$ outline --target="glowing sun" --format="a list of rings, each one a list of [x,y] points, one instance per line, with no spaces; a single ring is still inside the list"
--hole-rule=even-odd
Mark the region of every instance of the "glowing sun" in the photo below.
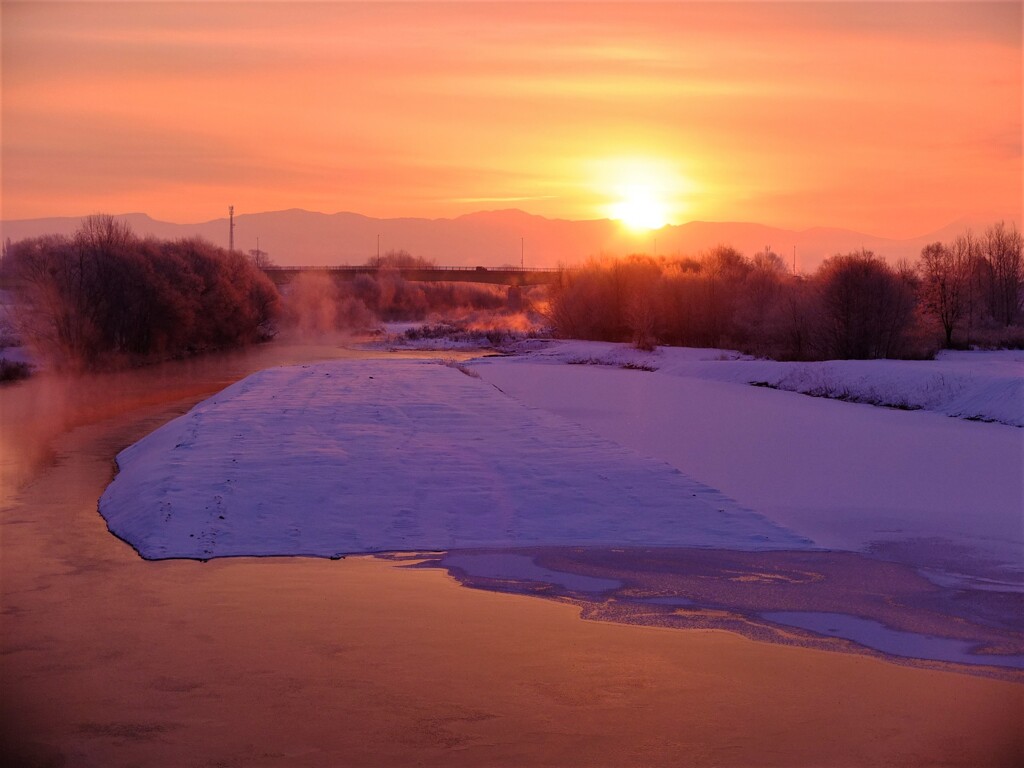
[[[618,220],[631,229],[638,230],[658,229],[666,225],[669,219],[669,211],[667,203],[663,200],[654,188],[642,185],[631,185],[622,189],[621,199],[610,207],[611,218]]]

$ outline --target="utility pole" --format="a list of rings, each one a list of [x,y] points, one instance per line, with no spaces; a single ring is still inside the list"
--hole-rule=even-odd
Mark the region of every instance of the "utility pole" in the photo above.
[[[797,273],[796,258],[796,245],[794,245],[793,248],[793,274],[796,275]]]
[[[380,267],[380,235],[378,232],[377,237],[377,266]]]
[[[524,237],[521,237],[521,269],[524,269]]]
[[[234,227],[235,227],[233,218],[234,214],[234,206],[229,204],[229,252],[234,252]]]

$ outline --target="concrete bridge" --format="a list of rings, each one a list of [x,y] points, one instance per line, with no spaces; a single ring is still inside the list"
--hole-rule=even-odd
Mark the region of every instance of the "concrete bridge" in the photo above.
[[[327,274],[337,280],[350,280],[359,275],[376,275],[381,271],[398,273],[405,280],[425,282],[469,282],[505,285],[515,287],[548,284],[556,282],[562,270],[558,268],[470,267],[386,267],[380,268],[373,266],[273,266],[264,268],[265,272],[276,285],[284,286],[301,273]]]

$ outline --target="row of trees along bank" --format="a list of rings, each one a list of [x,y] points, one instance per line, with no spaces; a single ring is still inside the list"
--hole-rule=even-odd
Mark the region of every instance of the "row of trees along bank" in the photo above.
[[[27,239],[8,246],[3,267],[17,295],[17,329],[24,340],[58,366],[86,368],[193,353],[197,351],[241,345],[267,338],[280,301],[275,285],[246,256],[224,250],[198,238],[170,242],[137,237],[126,224],[106,215],[88,216],[72,236],[53,235]]]
[[[1024,264],[1021,253],[1021,233],[999,222],[979,236],[968,231],[950,242],[926,245],[916,264],[902,263],[894,267],[872,252],[862,251],[829,257],[810,277],[791,275],[781,257],[767,250],[748,258],[728,246],[719,246],[696,258],[654,258],[644,255],[592,261],[581,268],[566,270],[550,295],[550,316],[560,336],[633,343],[642,348],[662,344],[733,348],[778,359],[893,358],[928,358],[941,346],[1024,346]]]

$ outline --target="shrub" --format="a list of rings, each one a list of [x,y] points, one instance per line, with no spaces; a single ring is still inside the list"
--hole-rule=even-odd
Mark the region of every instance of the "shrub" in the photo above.
[[[125,225],[108,216],[93,216],[71,237],[51,236],[24,240],[9,247],[8,260],[16,278],[20,330],[26,341],[60,366],[93,367],[249,343],[272,335],[272,322],[277,312],[278,294],[270,280],[241,254],[227,252],[197,238],[172,242],[138,239]]]

